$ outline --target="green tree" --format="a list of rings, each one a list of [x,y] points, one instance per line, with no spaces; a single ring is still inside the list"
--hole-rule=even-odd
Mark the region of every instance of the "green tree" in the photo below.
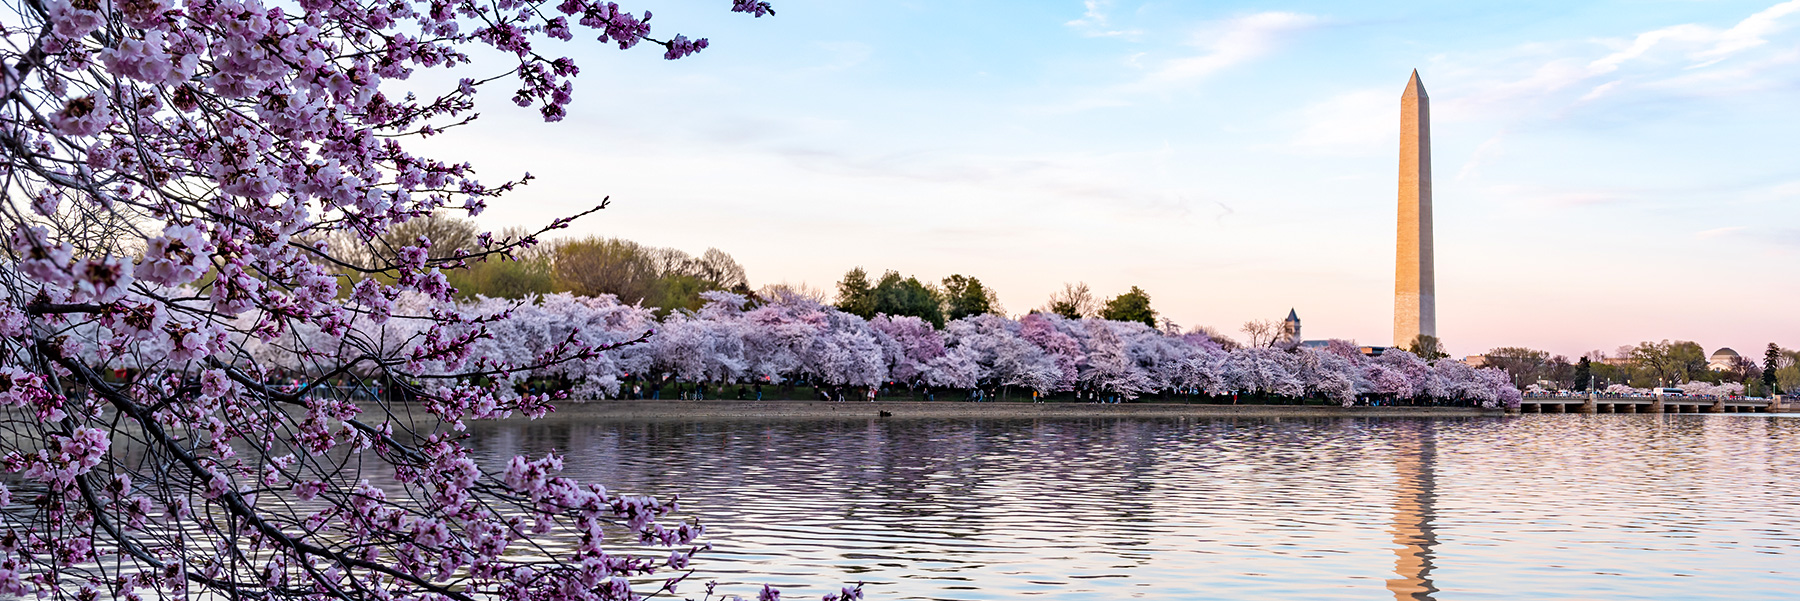
[[[908,316],[919,317],[941,328],[944,323],[941,294],[935,289],[924,284],[914,277],[901,277],[897,272],[887,271],[877,283],[872,291],[873,301],[873,313],[894,316]]]
[[[1777,372],[1777,379],[1776,390],[1783,394],[1792,394],[1800,390],[1800,351],[1788,350],[1783,350],[1779,368]]]
[[[1718,378],[1709,367],[1706,353],[1703,347],[1694,341],[1675,341],[1670,346],[1670,359],[1674,366],[1678,381],[1670,385],[1677,385],[1690,381],[1706,381],[1716,383]]]
[[[844,312],[871,319],[875,313],[874,293],[866,272],[859,266],[848,272],[837,285],[837,307]]]
[[[1643,342],[1631,350],[1630,357],[1634,363],[1650,372],[1660,386],[1673,386],[1702,377],[1707,368],[1704,350],[1696,342],[1664,340],[1660,342]]]
[[[700,292],[722,289],[714,283],[692,274],[675,272],[663,274],[653,281],[646,297],[646,304],[663,310],[659,313],[664,315],[673,310],[696,311],[704,304]]]
[[[1151,327],[1156,328],[1156,313],[1151,307],[1151,300],[1148,294],[1138,287],[1134,286],[1127,292],[1107,301],[1100,312],[1100,317],[1110,320],[1139,322]]]
[[[954,320],[973,315],[979,315],[994,312],[994,308],[997,304],[995,294],[991,289],[985,288],[979,279],[958,274],[942,279],[944,306],[944,316],[946,320]]]
[[[1548,352],[1522,347],[1500,347],[1489,350],[1484,356],[1487,364],[1504,369],[1511,377],[1515,386],[1522,389],[1542,379],[1549,357]]]
[[[1762,370],[1762,380],[1764,387],[1770,395],[1779,394],[1777,384],[1778,378],[1777,373],[1780,366],[1781,348],[1771,341],[1768,345]]]
[[[458,289],[458,296],[464,299],[471,299],[478,295],[487,297],[516,299],[535,294],[546,294],[555,291],[554,282],[548,261],[541,258],[521,258],[514,260],[492,257],[484,261],[473,263],[464,268],[447,272],[446,277],[450,284]]]
[[[1574,377],[1573,390],[1580,391],[1587,391],[1593,375],[1593,364],[1589,357],[1583,356],[1579,360],[1576,366]]]
[[[1450,356],[1443,350],[1441,340],[1434,336],[1419,333],[1408,345],[1407,350],[1417,356],[1427,361],[1433,361]]]

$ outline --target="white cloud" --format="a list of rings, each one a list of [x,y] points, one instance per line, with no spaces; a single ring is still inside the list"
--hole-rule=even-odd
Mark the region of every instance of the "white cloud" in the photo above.
[[[1623,38],[1529,44],[1512,49],[1504,56],[1452,58],[1441,63],[1439,72],[1458,73],[1466,77],[1453,88],[1468,91],[1440,99],[1444,118],[1467,119],[1493,114],[1559,115],[1558,106],[1565,108],[1593,102],[1642,100],[1644,93],[1728,95],[1780,85],[1800,57],[1793,44],[1771,44],[1777,34],[1788,31],[1800,10],[1800,0],[1788,0],[1747,16],[1727,29],[1692,23],[1667,26]],[[1597,57],[1593,50],[1596,43],[1605,49]]]
[[[1717,30],[1694,24],[1684,24],[1651,31],[1639,34],[1629,46],[1592,62],[1588,66],[1589,75],[1598,75],[1612,72],[1618,70],[1622,64],[1643,58],[1653,50],[1668,43],[1678,43],[1695,44],[1717,39],[1718,35]]]
[[[1786,28],[1786,24],[1779,21],[1782,17],[1800,12],[1800,0],[1791,0],[1756,13],[1722,34],[1713,48],[1697,54],[1697,58],[1711,58],[1714,62],[1732,54],[1767,43],[1765,36],[1778,32]]]
[[[1660,47],[1674,46],[1677,50],[1685,48],[1687,59],[1702,61],[1687,68],[1701,68],[1715,64],[1743,51],[1767,44],[1766,37],[1786,29],[1787,25],[1781,21],[1782,17],[1800,12],[1800,0],[1789,0],[1749,16],[1728,29],[1722,30],[1695,24],[1676,25],[1639,34],[1628,47],[1595,61],[1589,65],[1595,74],[1609,73],[1618,69],[1625,63],[1645,58]]]
[[[1085,11],[1082,17],[1064,24],[1071,27],[1088,27],[1092,26],[1103,27],[1107,25],[1108,18],[1105,10],[1112,3],[1108,0],[1084,0]]]

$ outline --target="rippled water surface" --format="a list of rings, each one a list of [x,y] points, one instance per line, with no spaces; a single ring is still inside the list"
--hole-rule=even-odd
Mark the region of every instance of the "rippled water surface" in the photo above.
[[[790,598],[815,598],[842,583],[866,582],[869,599],[1800,599],[1800,419],[1763,416],[1533,415],[1507,419],[1199,419],[556,422],[477,429],[477,448],[489,460],[555,449],[568,454],[568,474],[623,492],[683,496],[686,511],[707,523],[714,550],[698,558],[696,579],[720,581],[722,591],[754,596],[750,582],[775,584]]]

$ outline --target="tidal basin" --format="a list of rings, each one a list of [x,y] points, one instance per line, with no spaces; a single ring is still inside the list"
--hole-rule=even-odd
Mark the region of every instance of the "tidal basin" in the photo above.
[[[755,598],[756,582],[773,584],[788,598],[815,598],[845,583],[865,582],[868,599],[1740,599],[1793,599],[1800,579],[1800,419],[1776,415],[1568,415],[1448,418],[720,419],[562,420],[477,424],[470,443],[493,465],[518,454],[567,453],[566,475],[606,485],[614,492],[682,496],[685,513],[704,521],[713,550],[700,555],[681,597],[698,597],[703,582],[717,580],[721,591]]]

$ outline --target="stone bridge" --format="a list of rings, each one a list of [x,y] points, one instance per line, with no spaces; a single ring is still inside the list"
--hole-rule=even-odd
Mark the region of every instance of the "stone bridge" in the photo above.
[[[1736,413],[1800,411],[1800,407],[1791,398],[1785,405],[1781,399],[1717,399],[1690,397],[1527,397],[1521,401],[1521,412],[1528,413]]]

